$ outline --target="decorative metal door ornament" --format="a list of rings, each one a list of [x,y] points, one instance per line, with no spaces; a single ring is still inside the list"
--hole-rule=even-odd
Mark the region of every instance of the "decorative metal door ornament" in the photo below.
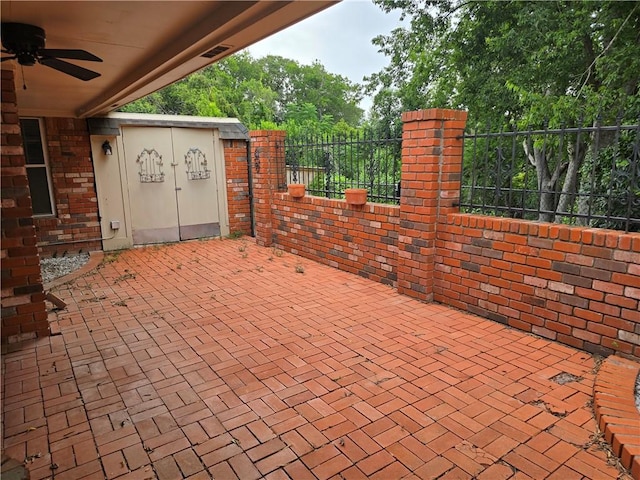
[[[187,173],[189,180],[198,180],[210,178],[211,171],[207,168],[208,164],[205,154],[198,148],[190,148],[185,155],[185,163],[187,167]]]
[[[148,149],[144,148],[137,158],[136,161],[139,167],[139,177],[141,183],[159,183],[164,182],[163,161],[162,156],[154,149]]]

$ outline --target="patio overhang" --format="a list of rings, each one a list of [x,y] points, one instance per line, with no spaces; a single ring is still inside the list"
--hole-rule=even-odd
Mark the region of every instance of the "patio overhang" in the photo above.
[[[22,68],[14,61],[3,61],[2,68],[15,69],[18,110],[21,116],[68,117],[82,118],[105,114],[157,90],[310,16],[334,4],[339,0],[283,1],[145,1],[123,2],[80,1],[66,2],[1,0],[2,22],[26,23],[43,28],[46,33],[46,48],[86,50],[101,58],[103,63],[73,62],[101,73],[101,77],[85,82],[39,64]]]

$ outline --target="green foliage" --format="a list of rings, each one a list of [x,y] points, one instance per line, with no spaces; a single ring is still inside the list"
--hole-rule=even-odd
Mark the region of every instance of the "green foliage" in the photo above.
[[[344,130],[344,125],[355,127],[361,123],[363,112],[357,105],[362,97],[360,85],[354,84],[344,77],[327,72],[321,64],[303,65],[291,60],[275,56],[254,59],[247,53],[240,53],[226,58],[163,89],[123,107],[121,111],[131,112],[239,118],[249,129],[267,129],[284,128],[294,131],[305,130],[320,133],[329,133],[333,127]]]
[[[390,59],[390,65],[368,79],[368,91],[393,92],[405,110],[434,106],[469,109],[469,125],[490,123],[498,127],[515,121],[530,125],[538,125],[547,120],[552,127],[577,122],[578,116],[610,111],[612,121],[621,110],[634,118],[638,110],[638,84],[640,77],[640,5],[636,2],[563,2],[374,0],[385,11],[399,9],[410,22],[409,28],[396,29],[391,35],[378,37],[373,41]],[[384,95],[375,99],[374,111],[387,108],[389,101]]]
[[[579,125],[613,125],[618,121],[636,123],[640,112],[640,2],[587,1],[553,2],[438,0],[373,0],[385,11],[400,10],[408,25],[387,35],[375,38],[374,42],[389,59],[389,66],[367,79],[366,91],[375,94],[371,122],[389,123],[398,111],[435,107],[468,109],[468,128],[471,132],[575,127]],[[559,136],[535,135],[506,148],[508,159],[515,155],[509,171],[501,171],[494,140],[484,139],[477,146],[487,151],[479,164],[472,164],[469,157],[465,158],[464,181],[474,180],[491,187],[462,192],[484,204],[507,208],[514,201],[533,211],[550,210],[539,215],[539,221],[565,221],[563,213],[584,209],[576,203],[577,194],[587,182],[582,166],[586,153],[594,147],[594,137],[592,133],[572,142],[561,143]],[[504,188],[521,188],[522,198],[505,198]],[[614,145],[614,139],[603,136],[599,147]],[[613,170],[602,163],[601,172]]]
[[[582,166],[583,177],[589,179],[584,184],[582,193],[589,193],[589,210],[596,215],[607,217],[596,220],[594,226],[616,229],[626,229],[625,221],[614,217],[640,219],[640,161],[637,151],[634,158],[634,150],[640,146],[640,131],[627,130],[620,133],[618,141],[594,153],[590,152]],[[640,223],[636,222],[629,225],[629,231],[640,231]]]

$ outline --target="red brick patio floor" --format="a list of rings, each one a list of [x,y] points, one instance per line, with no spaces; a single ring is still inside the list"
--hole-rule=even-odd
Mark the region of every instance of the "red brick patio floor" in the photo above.
[[[398,478],[487,479],[602,479],[629,478],[610,465],[597,437],[591,404],[595,365],[591,355],[435,304],[425,304],[396,293],[392,288],[245,240],[215,240],[125,251],[117,256],[106,254],[104,266],[53,291],[69,304],[66,310],[50,315],[62,334],[21,345],[20,350],[3,355],[3,449],[14,459],[27,458],[31,479],[260,479],[394,479]],[[557,378],[576,380],[559,385]]]

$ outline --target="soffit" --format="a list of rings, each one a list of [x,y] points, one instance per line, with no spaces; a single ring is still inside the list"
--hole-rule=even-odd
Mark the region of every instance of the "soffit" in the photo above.
[[[16,86],[20,116],[86,117],[105,114],[127,103],[159,89],[328,7],[337,1],[164,1],[76,1],[66,2],[1,0],[2,21],[32,24],[44,28],[47,38],[45,48],[86,50],[103,59],[102,63],[69,61],[101,73],[100,77],[84,82],[42,65],[20,68],[15,61],[4,61],[1,67],[15,70]],[[201,55],[220,45],[230,48],[212,58],[206,58]]]

